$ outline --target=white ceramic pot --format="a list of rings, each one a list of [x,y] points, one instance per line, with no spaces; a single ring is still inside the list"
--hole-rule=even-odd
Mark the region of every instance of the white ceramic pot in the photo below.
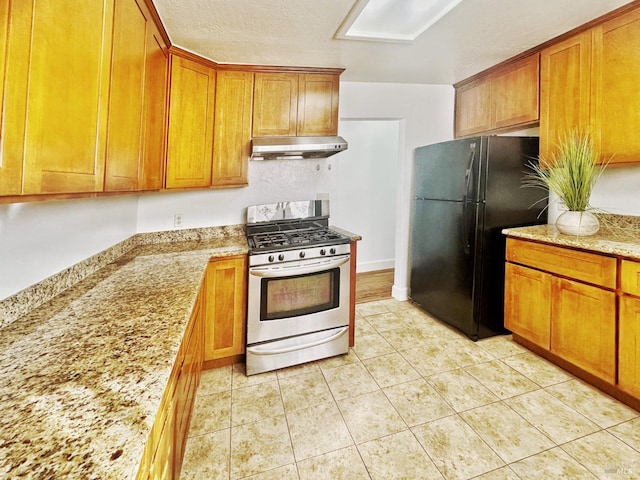
[[[577,236],[587,236],[595,234],[599,230],[600,226],[599,222],[596,216],[587,211],[565,211],[556,219],[556,227],[560,233]]]

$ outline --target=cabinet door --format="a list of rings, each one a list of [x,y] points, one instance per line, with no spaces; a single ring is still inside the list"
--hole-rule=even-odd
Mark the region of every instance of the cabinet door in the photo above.
[[[22,167],[24,130],[26,111],[26,104],[25,100],[27,93],[29,57],[25,52],[29,52],[31,22],[33,3],[25,0],[0,1],[0,164],[0,195],[19,195],[22,191]]]
[[[166,97],[167,93],[168,57],[167,49],[160,33],[155,25],[150,25],[147,31],[147,37],[144,97],[144,110],[143,115],[144,136],[141,175],[138,186],[138,190],[154,190],[161,189],[164,185],[165,148],[166,140]]]
[[[592,34],[590,30],[549,47],[541,52],[540,113],[540,157],[548,158],[551,152],[557,145],[558,140],[574,127],[586,132],[590,128],[591,82],[591,50]]]
[[[299,78],[298,112],[297,119],[297,136],[305,136],[337,135],[338,127],[339,81],[339,75],[321,74],[301,74]]]
[[[493,128],[499,128],[535,122],[539,119],[539,54],[535,54],[502,69],[491,75],[491,88],[492,114],[491,123]]]
[[[640,397],[640,298],[625,296],[621,296],[620,303],[619,334],[619,366],[618,377],[619,387],[625,391],[637,397]]]
[[[638,133],[640,126],[640,91],[638,87],[640,80],[640,10],[636,10],[594,28],[594,49],[593,70],[594,94],[593,117],[598,127],[601,155],[605,161],[609,159],[613,163],[637,163],[640,156],[640,137]]]
[[[94,192],[103,190],[107,115],[108,111],[111,40],[113,13],[113,0],[93,2],[79,2],[75,0],[64,0],[32,2],[34,7],[31,23],[31,44],[28,50],[29,62],[29,76],[24,153],[24,194],[78,192]]]
[[[614,292],[560,278],[554,278],[552,294],[551,347],[552,352],[588,372],[610,383],[615,383],[616,373],[616,297]]]
[[[246,256],[240,256],[210,261],[206,274],[206,287],[205,344],[205,361],[223,358],[244,353],[245,341],[246,295]]]
[[[265,136],[295,136],[297,132],[298,88],[298,75],[283,73],[255,73],[254,98],[253,127],[252,133],[254,137]]]
[[[461,137],[466,136],[481,132],[485,132],[491,129],[491,86],[488,78],[485,78],[466,84],[456,89],[455,110],[455,137]]]
[[[137,189],[140,173],[143,138],[143,101],[144,95],[146,39],[148,26],[145,14],[136,0],[123,0],[117,2],[115,8],[109,110],[105,178],[105,191],[125,191]]]
[[[248,164],[250,152],[253,88],[253,73],[249,72],[227,71],[219,71],[217,75],[214,136],[213,186],[237,186],[248,185]]]
[[[211,185],[215,88],[215,71],[207,66],[176,56],[171,56],[171,78],[166,177],[166,188],[206,187]]]
[[[550,348],[551,282],[552,277],[547,273],[517,265],[507,262],[505,273],[505,312],[504,319],[506,328],[528,340],[548,350]]]

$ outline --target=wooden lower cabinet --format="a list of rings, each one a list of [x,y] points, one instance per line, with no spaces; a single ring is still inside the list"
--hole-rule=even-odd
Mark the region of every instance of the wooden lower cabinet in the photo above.
[[[180,347],[152,429],[146,444],[136,479],[179,479],[181,467],[196,391],[199,383],[204,353],[204,288],[201,289]]]
[[[205,282],[206,301],[205,322],[205,368],[221,366],[234,363],[240,360],[245,351],[246,296],[247,280],[246,255],[229,257],[212,260],[208,265]]]
[[[505,302],[505,327],[546,349],[550,349],[551,327],[551,304],[549,300],[551,298],[552,278],[550,274],[507,262],[506,267]]]
[[[618,377],[619,387],[626,392],[636,397],[640,398],[640,298],[633,297],[625,295],[621,297],[620,306],[619,331],[619,367]]]

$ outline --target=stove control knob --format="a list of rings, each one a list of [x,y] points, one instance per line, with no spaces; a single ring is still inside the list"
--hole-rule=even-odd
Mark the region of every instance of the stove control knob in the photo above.
[[[319,255],[326,255],[326,251],[325,249],[321,249],[319,253],[321,254]]]
[[[331,255],[332,254],[335,254],[336,253],[336,249],[332,247],[330,250]]]
[[[301,258],[304,258],[306,254],[304,251],[302,251],[299,253],[299,257]]]
[[[284,254],[279,254],[278,256],[278,260],[283,261],[285,257],[284,258]]]
[[[268,260],[269,262],[273,262],[275,259],[273,255],[269,255]]]

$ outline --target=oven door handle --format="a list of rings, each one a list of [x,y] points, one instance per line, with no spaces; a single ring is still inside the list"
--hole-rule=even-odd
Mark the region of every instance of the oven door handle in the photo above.
[[[257,355],[276,355],[305,349],[328,343],[337,339],[343,335],[350,329],[347,325],[338,331],[337,333],[326,338],[299,345],[295,345],[278,349],[271,349],[267,346],[263,345],[247,347],[247,352]]]
[[[273,266],[261,267],[254,267],[250,268],[249,273],[252,275],[265,278],[274,278],[301,275],[315,273],[341,266],[349,261],[350,256],[348,255],[335,259],[325,260],[317,262],[310,261],[310,264],[306,266],[282,267]]]

